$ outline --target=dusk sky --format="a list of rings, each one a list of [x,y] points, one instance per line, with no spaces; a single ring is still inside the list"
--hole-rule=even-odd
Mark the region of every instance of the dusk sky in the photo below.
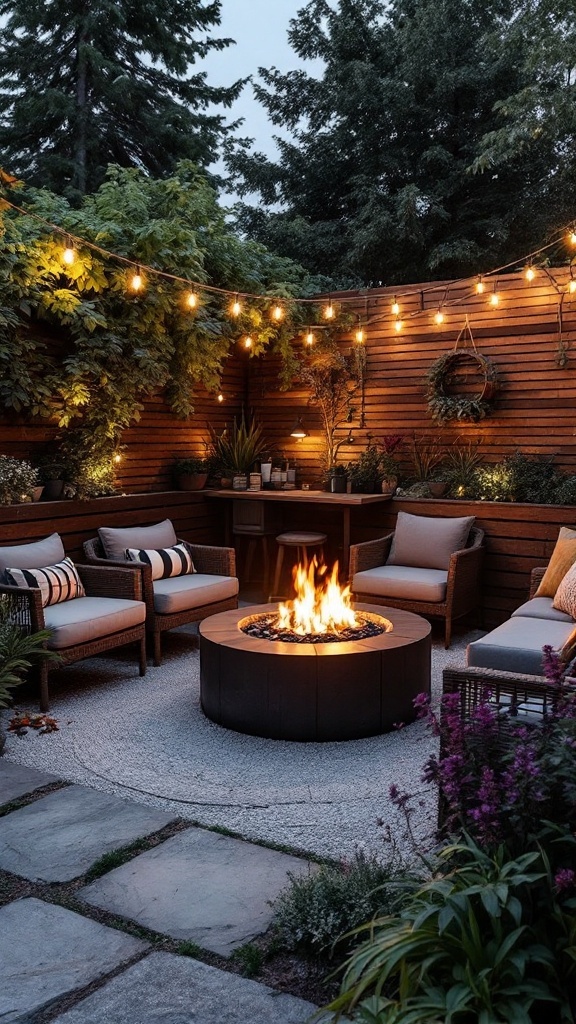
[[[225,51],[211,53],[201,66],[208,71],[210,82],[215,85],[227,85],[240,78],[253,73],[256,77],[258,67],[276,67],[283,71],[296,68],[300,62],[288,43],[287,34],[290,19],[306,5],[306,0],[222,0],[222,22],[219,28],[213,30],[213,34],[236,39],[236,46],[230,46]],[[257,149],[270,154],[274,153],[273,134],[280,134],[268,122],[265,110],[254,98],[251,86],[247,84],[237,103],[227,115],[232,119],[239,116],[245,119],[241,132],[242,136],[255,138]],[[320,62],[306,62],[306,69],[312,73],[318,68]]]

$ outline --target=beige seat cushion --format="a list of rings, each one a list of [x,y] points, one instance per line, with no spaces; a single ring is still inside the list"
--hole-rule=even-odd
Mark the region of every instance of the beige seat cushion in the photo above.
[[[554,650],[560,651],[571,637],[574,630],[574,623],[520,616],[516,616],[508,620],[480,639],[468,645],[467,652],[467,665],[535,675],[543,675],[542,648],[546,645],[551,645]]]
[[[127,548],[150,549],[157,549],[171,547],[177,543],[177,539],[173,524],[167,519],[159,523],[150,526],[121,528],[110,528],[102,527],[97,530],[107,558],[115,560],[125,560],[125,552]]]
[[[511,613],[511,617],[521,616],[548,619],[564,622],[569,622],[573,620],[570,615],[553,607],[553,599],[549,597],[535,597],[524,603]]]
[[[65,552],[59,533],[54,533],[43,540],[25,544],[0,547],[0,572],[9,567],[20,569],[34,569],[45,566],[49,566],[60,562],[65,558]]]
[[[278,544],[290,546],[301,546],[318,544],[318,545],[326,543],[327,539],[327,534],[311,531],[291,531],[280,534],[275,538]]]
[[[44,613],[46,626],[54,631],[48,643],[48,647],[57,649],[80,645],[140,624],[145,620],[146,608],[143,602],[116,598],[88,596],[46,607]]]
[[[470,531],[475,519],[474,516],[445,518],[418,516],[399,511],[390,553],[387,561],[387,565],[399,565],[433,569],[448,569],[451,556],[453,552],[463,549],[466,545]]]
[[[386,565],[354,574],[352,584],[352,592],[357,594],[414,600],[430,603],[440,603],[445,600],[448,574],[446,570],[424,569],[407,566]]]
[[[153,582],[154,596],[154,609],[159,614],[172,614],[198,608],[204,605],[213,604],[236,597],[239,589],[238,578],[211,574],[194,573],[196,574],[169,578],[158,580]]]

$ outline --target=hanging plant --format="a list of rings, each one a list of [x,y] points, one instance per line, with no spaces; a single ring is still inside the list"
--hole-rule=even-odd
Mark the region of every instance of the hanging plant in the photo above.
[[[442,422],[455,420],[476,422],[484,418],[491,412],[493,400],[499,387],[499,376],[497,367],[490,359],[474,350],[455,349],[438,358],[429,369],[426,376],[427,383],[426,396],[429,412],[433,419]],[[478,378],[477,391],[473,394],[459,394],[452,390],[456,373],[462,366],[474,369]]]

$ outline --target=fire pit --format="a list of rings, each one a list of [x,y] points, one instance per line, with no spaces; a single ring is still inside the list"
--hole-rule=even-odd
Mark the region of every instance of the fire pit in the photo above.
[[[271,604],[224,612],[204,620],[200,625],[201,701],[203,711],[210,720],[236,731],[276,739],[304,741],[346,740],[379,734],[414,719],[413,697],[430,688],[430,624],[422,618],[400,610],[351,604],[349,590],[337,587],[337,564],[330,575],[322,571],[319,587],[316,565],[296,567],[296,600],[278,605]]]

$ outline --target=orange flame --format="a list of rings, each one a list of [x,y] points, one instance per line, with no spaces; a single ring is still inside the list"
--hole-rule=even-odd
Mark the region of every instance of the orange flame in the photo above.
[[[288,629],[300,635],[335,632],[346,627],[356,627],[358,623],[351,605],[351,595],[349,585],[341,588],[338,582],[338,562],[336,562],[330,574],[325,566],[319,568],[315,556],[309,565],[297,565],[294,571],[294,581],[296,596],[293,600],[279,605],[278,613],[277,628]],[[324,577],[317,587],[316,583],[316,571]]]

